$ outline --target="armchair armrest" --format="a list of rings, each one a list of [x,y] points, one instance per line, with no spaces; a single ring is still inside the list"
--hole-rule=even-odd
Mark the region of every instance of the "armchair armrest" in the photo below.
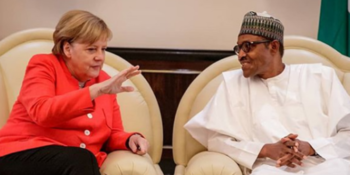
[[[235,161],[229,157],[223,154],[215,152],[204,151],[204,152],[199,153],[193,157],[192,157],[187,166],[185,171],[185,175],[199,175],[208,174],[217,175],[221,174],[226,175],[242,175],[242,174],[241,170]]]
[[[108,154],[107,158],[100,168],[101,175],[123,175],[127,174],[140,175],[156,175],[158,174],[152,161],[152,160],[148,154],[141,156],[125,150],[118,150],[120,151],[115,151],[109,154]]]

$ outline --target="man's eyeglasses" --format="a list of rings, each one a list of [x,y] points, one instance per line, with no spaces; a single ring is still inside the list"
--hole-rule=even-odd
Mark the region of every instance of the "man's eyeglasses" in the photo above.
[[[233,49],[234,52],[238,55],[241,49],[246,53],[248,53],[250,51],[251,47],[256,45],[259,44],[264,43],[268,43],[272,41],[269,40],[264,40],[260,41],[251,41],[253,42],[246,41],[239,45],[236,45]]]

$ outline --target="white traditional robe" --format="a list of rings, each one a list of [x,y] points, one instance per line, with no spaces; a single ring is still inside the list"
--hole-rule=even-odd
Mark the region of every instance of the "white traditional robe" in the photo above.
[[[294,174],[323,175],[335,174],[340,175],[350,175],[350,99],[336,75],[334,70],[320,64],[286,65],[284,71],[277,76],[265,80],[257,77],[249,78],[244,77],[241,70],[228,71],[223,73],[223,81],[215,94],[204,109],[191,119],[185,126],[190,134],[210,151],[220,152],[229,156],[242,166],[252,169],[252,175],[290,175]],[[290,133],[299,134],[298,139],[308,142],[321,157],[310,156],[303,161],[303,165],[292,169],[285,166],[279,168],[275,167],[276,161],[267,158],[261,159],[257,157],[264,144],[277,142]]]

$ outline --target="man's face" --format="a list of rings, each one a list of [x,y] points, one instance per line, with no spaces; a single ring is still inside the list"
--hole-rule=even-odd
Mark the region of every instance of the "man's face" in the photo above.
[[[241,47],[238,53],[238,57],[241,64],[244,77],[248,78],[249,77],[257,76],[263,78],[264,78],[268,75],[272,68],[273,56],[271,55],[270,48],[270,43],[264,38],[259,36],[247,34],[243,35],[240,35],[238,38],[237,45]]]

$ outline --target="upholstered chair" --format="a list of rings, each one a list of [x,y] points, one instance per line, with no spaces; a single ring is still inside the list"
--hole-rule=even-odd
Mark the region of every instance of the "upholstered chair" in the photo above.
[[[102,175],[123,175],[127,174],[140,175],[163,175],[163,174],[158,164],[161,158],[163,137],[162,130],[162,125],[159,107],[154,94],[146,80],[141,74],[132,78],[124,83],[134,87],[136,91],[128,93],[122,93],[117,96],[121,109],[123,124],[126,131],[135,131],[140,132],[146,137],[150,144],[149,153],[144,156],[135,155],[129,151],[115,151],[109,154],[106,160],[100,170]],[[52,38],[53,30],[40,28],[22,31],[11,35],[0,41],[0,128],[4,125],[8,117],[12,107],[19,93],[24,75],[26,66],[32,56],[39,53],[50,53],[53,46],[53,40]],[[132,65],[120,57],[106,51],[106,59],[103,69],[111,76],[116,74],[120,71]]]
[[[239,165],[234,160],[223,154],[209,151],[190,136],[183,126],[190,119],[201,110],[202,110],[213,95],[222,80],[221,72],[236,69],[240,69],[241,66],[236,56],[230,56],[216,62],[203,71],[191,84],[183,96],[177,110],[174,124],[173,141],[173,150],[174,160],[176,164],[175,175],[241,175],[242,173]],[[288,64],[313,63],[320,63],[334,68],[340,80],[350,95],[350,58],[346,57],[335,50],[331,47],[317,40],[299,36],[286,36],[284,43],[285,51],[283,61]]]

